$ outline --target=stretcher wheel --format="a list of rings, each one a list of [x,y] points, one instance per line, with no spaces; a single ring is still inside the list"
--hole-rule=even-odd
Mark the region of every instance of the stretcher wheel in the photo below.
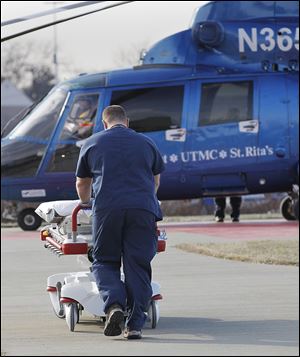
[[[67,303],[65,305],[66,321],[70,331],[73,332],[76,324],[77,323],[79,322],[79,311],[77,303]]]
[[[153,300],[151,300],[149,308],[147,313],[148,315],[148,316],[147,320],[149,324],[152,329],[156,328],[158,320],[159,314],[158,308],[158,304],[157,301]]]

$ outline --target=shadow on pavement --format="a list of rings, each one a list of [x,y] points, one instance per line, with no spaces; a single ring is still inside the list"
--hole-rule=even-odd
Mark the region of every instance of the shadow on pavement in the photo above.
[[[246,321],[228,321],[215,319],[178,317],[161,317],[155,332],[158,336],[156,337],[147,337],[147,333],[144,334],[143,342],[166,343],[181,343],[229,344],[266,345],[293,347],[299,346],[299,322],[296,320],[268,320]],[[186,337],[180,337],[176,338],[177,334]],[[173,335],[168,338],[163,335]]]

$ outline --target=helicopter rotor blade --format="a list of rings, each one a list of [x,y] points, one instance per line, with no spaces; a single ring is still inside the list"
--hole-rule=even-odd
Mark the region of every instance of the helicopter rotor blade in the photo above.
[[[58,8],[45,11],[26,16],[19,18],[17,18],[1,22],[1,27],[21,22],[30,20],[34,18],[37,18],[56,13],[62,12],[73,9],[91,5],[104,2],[106,1],[85,1],[83,2],[78,3],[80,4],[75,4],[64,6]]]
[[[123,5],[134,2],[135,1],[125,1],[110,5],[103,7],[103,8],[91,11],[85,13],[70,17],[65,19],[59,20],[49,23],[39,26],[20,32],[13,35],[8,36],[1,38],[1,43],[20,36],[33,32],[37,31],[44,28],[75,19],[81,17],[94,13],[98,12],[115,7]]]

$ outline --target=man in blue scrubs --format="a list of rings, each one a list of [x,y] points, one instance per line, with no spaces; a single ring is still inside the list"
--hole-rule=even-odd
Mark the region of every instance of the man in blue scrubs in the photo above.
[[[130,339],[136,339],[141,338],[141,331],[146,319],[146,313],[152,295],[151,280],[151,262],[157,251],[156,221],[163,219],[156,195],[160,180],[160,174],[164,169],[164,164],[161,156],[154,142],[149,138],[128,128],[129,122],[124,109],[120,106],[114,105],[106,108],[103,112],[102,117],[105,130],[89,137],[80,151],[76,174],[77,178],[76,185],[78,196],[83,204],[88,203],[93,193],[94,198],[93,207],[93,272],[99,290],[104,302],[104,311],[107,317],[104,332],[106,336],[116,336],[121,334],[124,321],[124,312],[127,308],[129,312],[123,337]],[[120,278],[121,259],[125,278],[124,283]]]

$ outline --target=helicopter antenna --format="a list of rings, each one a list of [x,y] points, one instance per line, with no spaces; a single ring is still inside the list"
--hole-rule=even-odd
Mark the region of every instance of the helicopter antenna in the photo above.
[[[49,10],[37,13],[19,18],[17,18],[1,22],[1,27],[21,22],[29,20],[35,18],[41,17],[52,14],[53,13],[63,12],[67,10],[71,10],[72,9],[95,4],[104,2],[106,1],[83,1],[85,2],[81,2],[78,4],[74,4],[61,7],[57,8],[54,10]]]
[[[91,11],[85,13],[70,17],[65,19],[59,20],[49,23],[39,26],[20,32],[13,35],[8,36],[1,38],[1,42],[4,42],[11,39],[30,33],[44,28],[75,19],[81,17],[94,13],[98,12],[115,7],[123,5],[134,2],[135,1],[124,1],[122,2],[121,2],[103,7],[100,9],[95,10]]]

